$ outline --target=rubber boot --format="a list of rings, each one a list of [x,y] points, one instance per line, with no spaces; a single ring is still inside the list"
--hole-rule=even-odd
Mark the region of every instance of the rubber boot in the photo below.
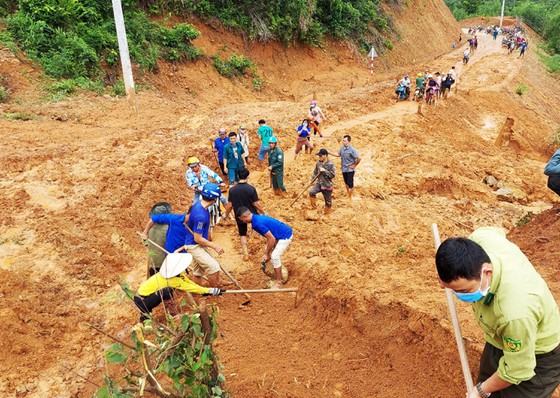
[[[316,209],[317,205],[316,202],[316,198],[311,196],[309,198],[311,208],[314,209]]]

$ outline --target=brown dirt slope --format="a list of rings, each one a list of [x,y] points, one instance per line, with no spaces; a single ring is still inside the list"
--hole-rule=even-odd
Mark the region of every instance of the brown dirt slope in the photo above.
[[[28,121],[0,119],[0,204],[5,210],[0,221],[0,268],[3,327],[0,331],[0,394],[9,397],[91,397],[92,387],[67,369],[99,382],[104,369],[101,359],[105,339],[91,331],[84,322],[93,322],[122,337],[137,317],[119,291],[120,280],[137,287],[144,275],[145,255],[134,231],[141,229],[152,202],[168,199],[179,212],[192,201],[183,184],[186,156],[196,153],[212,167],[208,139],[219,125],[233,128],[243,122],[255,132],[255,121],[265,116],[275,128],[286,153],[286,184],[291,195],[306,186],[315,160],[312,156],[293,158],[294,129],[315,89],[327,116],[324,139],[315,142],[336,152],[343,134],[350,134],[363,159],[357,174],[357,192],[352,202],[344,198],[341,179],[338,175],[334,214],[308,222],[304,199],[291,208],[291,198],[273,198],[264,168],[252,163],[252,180],[259,190],[268,213],[294,225],[296,238],[285,258],[293,279],[288,284],[302,289],[296,307],[291,297],[263,297],[243,311],[231,297],[216,299],[221,311],[219,348],[229,389],[236,397],[333,397],[462,396],[463,387],[443,298],[433,274],[433,250],[429,225],[438,221],[443,235],[464,234],[477,226],[492,224],[511,228],[527,211],[540,212],[556,199],[546,189],[542,168],[549,150],[544,143],[559,124],[560,84],[544,71],[533,51],[523,60],[504,54],[498,44],[484,36],[469,66],[459,68],[458,92],[418,116],[415,103],[393,103],[394,80],[398,71],[445,70],[459,61],[462,48],[416,65],[399,65],[397,70],[372,76],[350,58],[334,58],[345,53],[343,48],[322,54],[318,50],[288,49],[298,60],[287,70],[281,56],[272,62],[256,57],[271,83],[263,93],[253,93],[246,82],[221,79],[205,62],[170,69],[153,78],[155,89],[138,94],[138,113],[131,111],[125,100],[83,96],[50,105],[16,90],[22,99],[2,106],[2,112],[29,112],[34,118]],[[219,228],[217,239],[228,253],[220,259],[246,287],[259,287],[264,281],[258,267],[263,241],[251,236],[251,261],[242,262],[233,227]],[[459,307],[473,365],[482,339],[465,306]],[[491,173],[515,194],[503,201],[481,180]],[[246,51],[239,39],[220,31],[218,36],[238,51]],[[508,117],[508,138],[516,145],[494,144]],[[543,272],[558,298],[558,274]],[[513,92],[519,82],[528,85],[528,93],[521,97]],[[542,96],[541,87],[548,87],[550,95]],[[253,139],[252,162],[257,143]]]

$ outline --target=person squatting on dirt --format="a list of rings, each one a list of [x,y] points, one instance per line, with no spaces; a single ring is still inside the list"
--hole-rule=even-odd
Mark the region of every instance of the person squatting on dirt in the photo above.
[[[471,304],[477,321],[483,331],[486,343],[481,357],[478,383],[467,398],[550,398],[560,382],[560,313],[556,302],[546,283],[519,248],[507,239],[504,230],[485,226],[476,230],[467,238],[450,238],[443,242],[437,251],[435,260],[441,286],[453,290],[458,299]]]
[[[351,144],[351,135],[345,135],[342,140],[343,144],[339,151],[339,155],[341,159],[341,167],[343,178],[346,188],[348,196],[351,198],[352,196],[354,185],[354,179],[355,169],[362,159],[359,156],[358,152]]]
[[[242,207],[248,208],[253,214],[264,214],[264,210],[261,203],[256,189],[248,183],[248,178],[250,174],[249,169],[242,169],[239,173],[239,183],[230,189],[228,196],[228,203],[226,207],[226,218],[233,209],[233,215],[237,214],[237,211]],[[241,243],[243,258],[246,262],[248,260],[247,237],[247,224],[241,221],[236,217],[236,221]]]
[[[243,153],[243,158],[246,165],[249,165],[249,156],[250,140],[250,136],[248,131],[244,126],[240,126],[238,130],[238,138],[240,143],[242,144],[244,152]]]
[[[558,149],[553,155],[548,162],[543,173],[548,176],[548,180],[547,184],[548,188],[560,196],[560,149]]]
[[[261,141],[261,144],[258,155],[258,158],[260,162],[264,161],[265,157],[269,152],[269,141],[274,135],[273,129],[267,125],[265,120],[262,119],[258,121],[259,127],[257,133]]]
[[[226,172],[224,168],[224,150],[225,146],[229,144],[229,138],[225,135],[227,135],[226,128],[219,128],[219,136],[214,140],[213,147],[213,151],[217,156],[220,169],[223,175],[226,176]]]
[[[305,148],[305,153],[310,153],[313,148],[313,145],[310,140],[310,134],[311,132],[308,119],[303,119],[301,123],[297,128],[297,135],[298,133],[295,150],[296,157],[304,146]]]
[[[329,213],[332,208],[332,204],[333,180],[335,176],[335,165],[328,159],[328,151],[322,147],[316,155],[319,157],[312,175],[312,180],[316,180],[315,184],[310,188],[309,193],[310,203],[312,208],[316,208],[316,197],[318,193],[322,193],[325,203],[325,214]]]
[[[183,245],[173,252],[180,252],[185,251],[191,254],[195,262],[193,269],[193,280],[201,284],[202,276],[206,274],[209,284],[213,286],[220,286],[219,276],[220,266],[217,260],[209,254],[208,249],[212,249],[221,255],[224,251],[219,245],[209,240],[210,220],[210,216],[208,208],[214,204],[221,196],[221,191],[219,185],[212,183],[208,183],[203,186],[201,193],[201,201],[197,201],[191,208],[186,225],[187,233]]]
[[[286,224],[269,216],[253,214],[247,207],[240,207],[236,214],[241,222],[252,224],[252,229],[262,236],[266,238],[266,244],[265,253],[262,259],[262,267],[266,268],[266,262],[270,261],[274,269],[274,282],[271,287],[274,288],[280,288],[283,280],[281,257],[287,249],[292,241],[293,233],[292,228]],[[284,278],[287,281],[287,272]]]
[[[148,241],[148,239],[153,242],[162,247],[164,247],[166,242],[166,236],[169,230],[169,226],[165,224],[154,224],[150,227],[145,229],[142,238],[143,244],[147,247],[148,251],[147,278],[157,272],[158,272],[166,256],[165,252],[153,244]],[[167,214],[171,213],[172,209],[171,205],[166,202],[159,202],[154,204],[149,213],[149,218],[153,215]]]
[[[237,139],[237,133],[231,131],[228,136],[230,142],[224,147],[224,151],[225,171],[227,174],[230,186],[236,184],[239,179],[238,174],[240,170],[245,168],[243,157],[244,150],[242,145]]]
[[[149,239],[161,245],[168,253],[172,253],[184,244],[187,233],[186,224],[188,220],[188,212],[181,214],[165,213],[155,212],[151,211],[149,219],[142,233],[143,241]],[[162,262],[158,264],[154,262],[153,266],[149,267],[148,272],[149,276],[153,275],[158,272],[167,254],[160,249],[154,247],[154,251],[157,250]],[[163,239],[158,235],[154,241],[154,231],[161,235],[162,227],[165,227],[165,234]],[[149,255],[152,259],[151,249]],[[148,241],[146,245],[150,245]],[[171,210],[170,205],[168,210]]]
[[[313,130],[314,135],[319,134],[320,137],[323,137],[320,125],[322,121],[327,119],[321,109],[318,105],[316,100],[311,100],[310,107],[308,113],[308,119]]]
[[[268,169],[270,174],[272,185],[275,195],[282,195],[286,190],[284,186],[283,178],[284,172],[284,159],[283,152],[278,146],[278,142],[277,137],[272,137],[269,141],[269,146],[270,150],[269,157],[269,165]]]
[[[203,287],[193,282],[187,277],[186,272],[192,261],[192,255],[185,253],[171,253],[166,259],[159,272],[153,275],[139,286],[138,290],[134,298],[134,302],[141,312],[140,319],[140,323],[148,319],[153,309],[162,303],[162,301],[167,301],[173,298],[175,290],[206,296],[220,296],[225,290],[214,287]]]

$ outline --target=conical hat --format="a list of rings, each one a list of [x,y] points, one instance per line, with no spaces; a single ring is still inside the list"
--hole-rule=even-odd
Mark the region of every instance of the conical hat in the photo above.
[[[178,275],[189,267],[193,259],[191,254],[187,253],[169,253],[166,257],[159,271],[161,275],[165,278],[170,278]]]

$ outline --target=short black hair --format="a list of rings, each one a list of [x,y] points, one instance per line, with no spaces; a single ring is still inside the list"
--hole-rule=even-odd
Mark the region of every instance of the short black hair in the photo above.
[[[237,138],[237,133],[232,131],[232,133],[231,131],[228,135],[228,137],[231,137],[236,136]]]
[[[239,218],[244,214],[247,212],[250,212],[250,210],[246,207],[243,206],[237,209],[236,216]]]
[[[478,280],[480,277],[482,265],[491,262],[489,257],[482,247],[475,242],[469,239],[460,237],[446,239],[439,247],[436,254],[436,265],[439,278],[445,283],[449,283],[459,278],[463,278],[469,280]]]
[[[239,179],[244,180],[248,178],[250,174],[249,170],[247,168],[243,168],[238,171],[238,175]]]
[[[351,136],[349,135],[345,135],[344,134],[343,139],[346,138],[350,143],[351,139]]]
[[[266,124],[266,121],[264,119],[260,119],[258,123],[261,124]]]

